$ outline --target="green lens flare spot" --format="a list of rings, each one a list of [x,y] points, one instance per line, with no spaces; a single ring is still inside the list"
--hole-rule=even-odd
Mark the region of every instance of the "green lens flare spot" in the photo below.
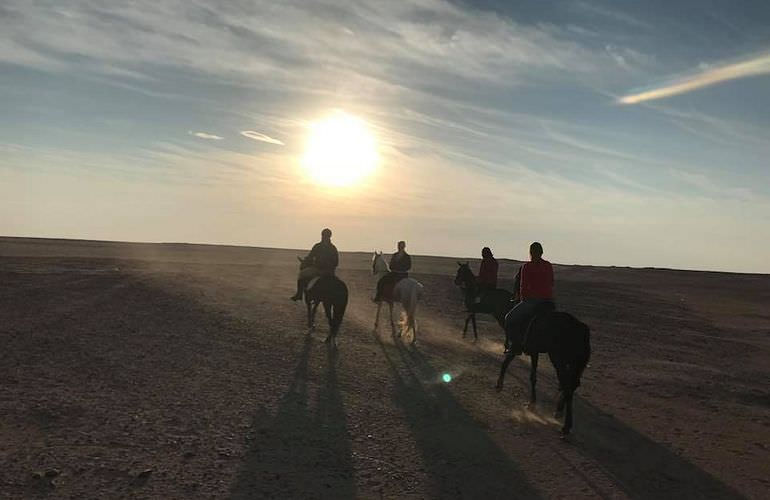
[[[446,383],[447,383],[451,382],[452,378],[452,376],[448,373],[444,373],[442,376],[442,380]]]

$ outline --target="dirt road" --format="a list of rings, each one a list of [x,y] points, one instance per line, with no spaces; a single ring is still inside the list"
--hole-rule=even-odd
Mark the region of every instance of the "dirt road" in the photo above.
[[[352,292],[336,355],[321,344],[326,325],[310,336],[305,332],[302,306],[289,301],[296,271],[295,252],[233,247],[122,244],[0,238],[0,496],[4,498],[212,498],[707,498],[770,498],[770,311],[770,276],[561,266],[556,269],[559,306],[591,325],[594,354],[576,401],[576,428],[568,443],[558,440],[558,425],[550,416],[555,395],[553,369],[545,359],[540,366],[540,403],[536,410],[527,410],[527,363],[515,360],[503,393],[493,391],[501,350],[501,332],[491,320],[480,322],[480,341],[460,338],[463,316],[460,296],[452,281],[457,264],[450,258],[415,257],[415,275],[425,286],[425,299],[418,312],[419,334],[416,348],[392,339],[388,331],[373,334],[372,281],[367,254],[343,254],[340,273]],[[510,286],[516,262],[502,264],[503,286]]]

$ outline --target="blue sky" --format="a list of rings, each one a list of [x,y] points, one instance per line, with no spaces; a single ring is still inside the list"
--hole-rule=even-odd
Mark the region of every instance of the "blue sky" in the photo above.
[[[0,234],[147,241],[179,241],[307,248],[324,225],[332,227],[341,250],[388,249],[403,238],[413,253],[474,256],[487,244],[501,257],[524,258],[529,241],[543,241],[547,257],[556,262],[770,272],[770,5],[761,1],[437,1],[204,2],[173,0],[127,2],[40,2],[8,0],[0,6]],[[366,120],[377,137],[381,162],[378,171],[355,189],[333,190],[315,185],[301,176],[299,163],[310,124],[339,109]]]

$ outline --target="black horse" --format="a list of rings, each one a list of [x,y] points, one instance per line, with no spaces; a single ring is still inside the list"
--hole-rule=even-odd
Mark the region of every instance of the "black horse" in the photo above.
[[[464,302],[468,315],[466,318],[463,331],[463,339],[466,336],[469,322],[471,322],[473,327],[474,339],[478,339],[476,319],[476,314],[490,314],[497,320],[501,327],[504,327],[504,320],[505,316],[512,306],[511,302],[512,294],[506,290],[498,288],[494,290],[485,291],[482,302],[477,301],[479,294],[479,290],[476,278],[471,269],[468,262],[465,263],[457,262],[459,267],[455,279],[455,285],[460,286],[464,294]]]
[[[575,390],[579,387],[582,374],[590,359],[591,352],[589,327],[566,312],[552,311],[543,311],[535,316],[528,325],[520,350],[530,356],[531,364],[530,376],[531,388],[531,405],[536,402],[536,374],[540,353],[547,353],[556,372],[560,393],[555,414],[555,418],[561,418],[566,407],[564,424],[561,431],[563,435],[568,435],[573,425],[573,397]],[[496,387],[498,391],[502,390],[504,378],[508,366],[515,357],[519,346],[513,345],[506,353],[502,362]]]
[[[318,277],[303,289],[305,303],[307,307],[307,320],[308,328],[311,332],[315,326],[315,315],[318,307],[322,302],[328,322],[330,331],[324,342],[336,347],[336,337],[343,319],[348,302],[348,288],[342,280],[333,275]],[[300,271],[311,265],[304,259],[298,257],[300,264]]]
[[[565,421],[561,431],[563,435],[569,434],[573,425],[573,412],[572,405],[574,392],[579,387],[582,374],[590,359],[590,328],[568,313],[549,310],[542,310],[536,314],[526,327],[523,339],[512,338],[502,362],[496,388],[498,392],[502,390],[506,370],[518,353],[528,354],[531,360],[530,377],[531,389],[530,404],[536,404],[536,392],[537,370],[540,353],[548,353],[557,375],[559,385],[560,395],[557,405],[555,417],[560,419],[566,407]],[[492,313],[499,324],[505,331],[505,316],[515,304],[510,300],[511,294],[503,290],[509,298],[506,304],[501,300],[503,294],[491,292],[486,295],[492,298],[484,304],[475,304],[475,291],[472,296],[470,291],[475,290],[475,278],[468,264],[458,263],[459,267],[455,282],[465,288],[466,305],[471,316],[476,312]]]

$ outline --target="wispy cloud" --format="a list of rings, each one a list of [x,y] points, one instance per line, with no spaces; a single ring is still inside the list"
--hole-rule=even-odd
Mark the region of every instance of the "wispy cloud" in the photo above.
[[[223,137],[216,135],[204,132],[200,132],[188,131],[188,134],[192,135],[198,138],[208,140],[221,140],[224,138]]]
[[[658,87],[624,96],[617,100],[622,104],[635,104],[651,100],[659,99],[689,92],[705,87],[732,80],[770,73],[770,53],[763,54],[740,62],[721,65],[716,67],[709,66],[697,73],[692,75],[676,79]]]
[[[282,146],[285,144],[279,140],[258,132],[249,130],[245,130],[240,132],[243,136],[254,140]]]

